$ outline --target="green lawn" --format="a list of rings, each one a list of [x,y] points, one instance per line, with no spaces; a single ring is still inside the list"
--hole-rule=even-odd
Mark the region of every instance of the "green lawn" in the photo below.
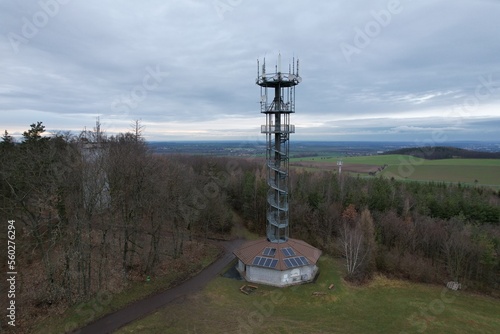
[[[341,263],[323,255],[319,262],[321,273],[316,283],[281,289],[259,285],[257,292],[248,296],[241,293],[239,288],[244,282],[221,277],[214,280],[202,291],[184,300],[164,308],[151,315],[120,330],[119,333],[286,333],[420,333],[498,333],[500,328],[500,301],[489,297],[474,295],[464,292],[452,292],[440,286],[433,286],[377,277],[371,284],[361,287],[355,287],[345,284],[341,278]],[[332,291],[327,288],[332,283],[336,285]],[[325,293],[314,297],[313,292]]]

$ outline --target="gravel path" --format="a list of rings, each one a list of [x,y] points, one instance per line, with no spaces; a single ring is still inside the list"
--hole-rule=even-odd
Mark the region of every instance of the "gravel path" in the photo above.
[[[242,239],[236,239],[231,241],[221,242],[225,250],[224,254],[212,264],[206,268],[197,275],[175,287],[131,304],[122,309],[101,318],[85,327],[84,327],[72,333],[85,334],[110,333],[117,330],[122,327],[151,313],[179,298],[200,290],[210,281],[214,278],[235,258],[233,252],[237,248],[245,241]]]

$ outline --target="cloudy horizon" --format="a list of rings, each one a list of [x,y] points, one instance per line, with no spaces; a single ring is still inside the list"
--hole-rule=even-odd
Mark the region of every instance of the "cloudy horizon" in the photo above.
[[[133,120],[141,120],[146,139],[153,141],[168,140],[244,140],[261,137],[260,125],[266,122],[259,108],[259,87],[255,85],[258,59],[266,58],[267,68],[273,68],[280,52],[284,67],[294,58],[300,60],[301,83],[297,88],[297,110],[290,120],[297,128],[292,140],[373,141],[473,141],[500,140],[500,41],[498,37],[500,2],[491,0],[467,1],[418,1],[398,0],[362,2],[322,1],[311,3],[296,1],[270,5],[263,1],[231,0],[147,1],[141,2],[50,0],[23,2],[9,0],[0,3],[0,63],[4,72],[0,79],[0,132],[6,130],[18,137],[35,121],[42,121],[49,132],[66,131],[78,132],[94,126],[97,116],[108,135],[128,131]]]

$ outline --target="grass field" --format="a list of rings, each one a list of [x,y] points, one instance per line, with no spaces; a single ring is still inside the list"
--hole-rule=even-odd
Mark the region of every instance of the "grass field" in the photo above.
[[[483,185],[495,187],[500,187],[500,159],[455,159],[427,160],[405,155],[376,155],[374,156],[346,157],[342,159],[346,167],[350,165],[387,166],[382,172],[377,174],[402,180],[433,181]],[[316,170],[321,170],[321,166],[325,166],[324,170],[336,170],[336,163],[339,158],[328,157],[318,157],[291,159],[291,164],[295,163],[298,164],[314,163]],[[315,169],[309,168],[310,172]]]
[[[241,293],[238,289],[244,282],[220,277],[211,282],[203,291],[160,310],[152,315],[121,329],[118,333],[246,333],[427,333],[498,333],[500,328],[500,301],[489,297],[470,294],[465,292],[452,292],[440,286],[433,286],[389,279],[379,276],[369,285],[361,287],[350,286],[341,279],[341,269],[342,263],[325,256],[319,260],[321,273],[316,283],[281,289],[259,285],[255,293],[247,296]],[[334,290],[327,289],[331,283],[335,285]],[[312,294],[319,291],[318,297]]]
[[[411,169],[402,168],[399,166],[390,166],[383,171],[382,175],[389,177],[393,177],[397,179],[407,179],[431,181],[435,181],[458,182],[466,184],[472,184],[476,183],[482,185],[495,186],[500,184],[500,167],[464,165],[462,166],[445,165],[426,165],[415,166]]]

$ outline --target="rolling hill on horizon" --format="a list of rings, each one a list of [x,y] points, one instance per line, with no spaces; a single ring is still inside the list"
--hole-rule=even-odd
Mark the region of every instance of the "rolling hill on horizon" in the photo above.
[[[427,146],[423,147],[419,147],[403,148],[389,151],[382,153],[385,155],[392,155],[397,154],[404,155],[408,155],[429,160],[446,159],[462,158],[463,159],[500,159],[500,152],[489,152],[470,150],[461,148],[445,146]]]

